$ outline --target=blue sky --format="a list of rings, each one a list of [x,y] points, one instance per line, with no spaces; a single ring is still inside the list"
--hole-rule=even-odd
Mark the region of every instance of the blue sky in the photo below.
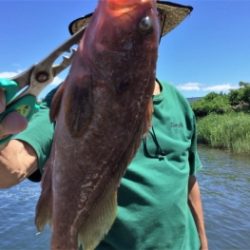
[[[240,80],[250,82],[250,1],[237,0],[233,1],[227,0],[222,1],[202,0],[192,1],[180,0],[175,2],[193,6],[194,10],[190,16],[186,18],[184,22],[162,39],[160,47],[157,71],[157,77],[173,84],[187,97],[203,96],[212,91],[228,91],[228,89],[237,88]],[[0,0],[0,53],[1,57],[0,64],[0,76],[7,77],[24,70],[44,57],[69,37],[67,26],[74,19],[94,10],[98,0],[69,0],[65,1],[53,0],[48,1],[22,0]],[[55,84],[65,77],[65,72],[55,79]]]

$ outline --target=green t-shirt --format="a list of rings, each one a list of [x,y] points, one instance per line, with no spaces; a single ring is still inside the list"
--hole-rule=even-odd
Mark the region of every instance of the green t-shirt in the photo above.
[[[143,141],[121,182],[118,192],[118,214],[114,224],[106,237],[97,248],[97,250],[163,250],[167,249],[176,250],[194,250],[199,249],[199,239],[194,220],[188,205],[188,181],[189,175],[193,175],[201,166],[196,148],[195,123],[194,115],[188,103],[173,86],[163,83],[161,93],[153,97],[154,107],[151,130]],[[26,131],[18,135],[18,139],[23,139],[30,144],[34,146],[39,158],[39,165],[42,166],[46,150],[43,150],[43,146],[37,146],[51,143],[53,134],[49,130],[50,140],[45,139],[46,143],[38,142],[33,139],[28,139],[31,132]],[[40,127],[45,127],[45,124],[38,124],[34,119],[30,122],[37,126],[33,133],[43,136],[46,131],[40,131]],[[36,127],[31,124],[30,127]],[[50,125],[50,129],[54,126]]]
[[[199,249],[200,245],[199,239],[194,220],[187,202],[188,186],[188,181],[189,175],[193,175],[201,166],[196,147],[195,122],[193,113],[187,101],[178,92],[173,86],[163,83],[161,94],[153,97],[154,107],[154,111],[152,123],[153,128],[143,142],[138,150],[136,155],[128,168],[118,191],[118,215],[114,224],[107,236],[96,250],[126,250],[130,249],[137,250],[163,250],[167,249],[176,250],[194,250]]]

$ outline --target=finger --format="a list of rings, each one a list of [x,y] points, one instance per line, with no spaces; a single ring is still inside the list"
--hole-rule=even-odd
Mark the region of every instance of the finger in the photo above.
[[[26,128],[28,123],[26,119],[18,113],[17,112],[13,112],[9,114],[2,120],[2,121],[0,125],[0,136],[2,137],[7,135],[16,134],[22,131]]]
[[[4,111],[6,107],[6,103],[5,94],[3,89],[0,89],[0,113]]]

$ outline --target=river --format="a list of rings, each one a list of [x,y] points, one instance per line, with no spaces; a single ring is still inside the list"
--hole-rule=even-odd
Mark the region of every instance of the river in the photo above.
[[[211,250],[250,250],[250,156],[237,156],[224,151],[212,149],[208,149],[205,147],[200,147],[199,150],[202,162],[204,166],[199,178],[203,200],[207,234],[209,239],[209,246]]]
[[[198,176],[200,184],[203,202],[207,233],[209,241],[209,246],[210,250],[250,250],[250,156],[247,157],[234,155],[224,151],[209,149],[200,145],[199,149],[202,162],[204,166]],[[49,250],[49,238],[50,232],[48,228],[41,234],[37,234],[34,224],[34,212],[40,189],[40,185],[25,180],[22,184],[8,190],[0,191],[0,250]]]

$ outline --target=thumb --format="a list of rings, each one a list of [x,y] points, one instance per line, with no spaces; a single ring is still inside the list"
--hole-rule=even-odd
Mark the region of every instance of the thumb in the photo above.
[[[4,118],[0,124],[0,138],[5,136],[7,135],[16,134],[20,132],[26,128],[28,123],[26,119],[18,113],[16,112],[11,112]]]

